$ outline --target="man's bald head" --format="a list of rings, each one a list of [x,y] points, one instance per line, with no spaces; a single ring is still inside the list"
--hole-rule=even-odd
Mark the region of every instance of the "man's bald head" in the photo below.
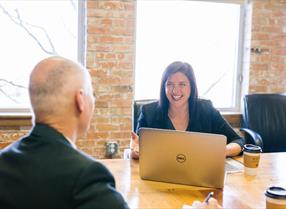
[[[86,71],[83,67],[75,63],[70,60],[60,57],[51,57],[46,59],[45,59],[38,63],[33,70],[30,76],[29,89],[30,98],[32,107],[37,121],[47,117],[59,116],[74,111],[74,99],[75,93],[78,89],[82,88],[86,91],[88,89],[87,86],[90,81]]]

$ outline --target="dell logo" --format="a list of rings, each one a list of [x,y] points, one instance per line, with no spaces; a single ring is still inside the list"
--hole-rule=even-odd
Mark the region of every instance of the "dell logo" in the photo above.
[[[186,161],[186,156],[183,154],[178,154],[176,157],[176,161],[180,163],[182,163]]]

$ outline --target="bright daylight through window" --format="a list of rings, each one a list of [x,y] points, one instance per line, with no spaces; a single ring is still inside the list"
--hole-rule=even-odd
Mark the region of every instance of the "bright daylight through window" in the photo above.
[[[48,0],[34,1],[25,1],[27,0],[16,1],[4,0],[0,2],[0,23],[1,27],[0,44],[0,54],[1,58],[0,67],[0,111],[12,112],[23,111],[28,109],[30,105],[28,95],[27,86],[29,78],[29,73],[37,62],[42,59],[49,56],[56,55],[67,57],[76,61],[78,60],[78,0],[52,1]]]
[[[214,105],[218,108],[232,110],[236,108],[239,103],[240,85],[239,78],[241,65],[240,54],[242,19],[242,8],[241,4],[221,3],[206,1],[137,1],[136,44],[135,88],[135,99],[157,99],[159,96],[159,89],[161,76],[163,71],[167,65],[174,61],[184,61],[189,63],[193,67],[197,80],[199,96],[204,98],[211,99]]]

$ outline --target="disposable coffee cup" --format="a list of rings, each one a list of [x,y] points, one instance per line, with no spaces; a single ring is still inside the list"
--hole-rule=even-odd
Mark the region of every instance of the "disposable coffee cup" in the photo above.
[[[285,209],[286,207],[286,189],[281,187],[276,186],[272,186],[268,188],[265,193],[266,199],[266,209]]]
[[[245,144],[244,146],[243,153],[244,171],[246,175],[248,175],[255,176],[257,172],[257,169],[259,165],[260,158],[260,154],[262,151],[261,147],[256,145],[249,144]]]

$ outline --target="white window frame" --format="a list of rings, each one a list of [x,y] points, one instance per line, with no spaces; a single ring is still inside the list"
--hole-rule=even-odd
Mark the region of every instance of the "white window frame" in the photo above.
[[[246,10],[246,6],[248,2],[248,0],[187,0],[190,1],[199,1],[203,2],[222,3],[239,4],[240,6],[240,17],[239,24],[238,45],[238,53],[236,67],[236,79],[234,82],[236,83],[235,87],[236,91],[235,91],[233,96],[234,96],[235,103],[234,101],[234,107],[224,108],[217,108],[219,111],[224,112],[240,112],[241,110],[241,98],[243,94],[243,89],[242,85],[244,84],[243,80],[243,58],[244,46],[245,26]],[[135,81],[135,76],[136,70],[135,68],[134,79]],[[134,98],[135,96],[135,91],[134,93]],[[143,0],[138,0],[141,1]]]

